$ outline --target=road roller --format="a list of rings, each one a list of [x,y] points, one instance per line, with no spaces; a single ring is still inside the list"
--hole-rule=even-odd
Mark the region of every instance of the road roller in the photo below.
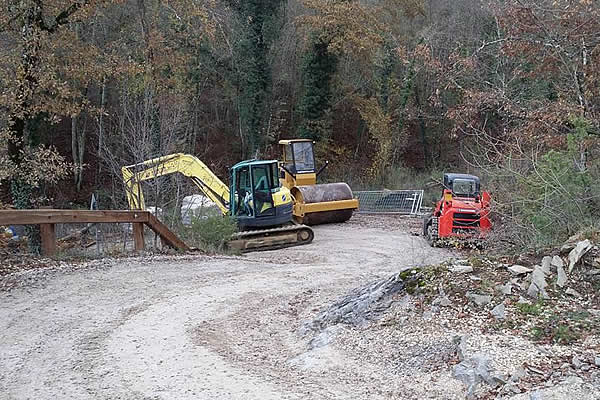
[[[278,141],[282,148],[282,159],[280,163],[280,182],[289,189],[293,198],[293,217],[296,222],[305,225],[314,225],[347,221],[351,217],[354,210],[358,209],[359,204],[357,199],[353,198],[352,191],[348,184],[342,182],[323,184],[317,184],[317,178],[327,166],[328,161],[316,171],[313,148],[314,142],[309,139],[292,139]]]

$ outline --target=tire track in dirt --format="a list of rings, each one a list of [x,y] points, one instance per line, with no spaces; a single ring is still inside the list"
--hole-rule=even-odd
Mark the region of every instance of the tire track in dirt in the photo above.
[[[375,378],[377,370],[367,365],[357,365],[350,355],[340,353],[331,346],[325,346],[312,358],[297,358],[307,352],[309,339],[298,335],[297,328],[318,311],[352,288],[407,267],[437,262],[452,255],[445,250],[431,249],[421,239],[403,233],[346,224],[316,227],[316,240],[312,245],[238,257],[190,257],[162,261],[118,260],[111,267],[53,274],[41,287],[23,288],[0,294],[0,333],[0,399],[91,398],[132,399],[143,398],[170,399],[240,399],[355,398],[358,392],[373,398],[387,398],[385,388],[375,388],[383,381]],[[328,359],[337,361],[327,366]]]

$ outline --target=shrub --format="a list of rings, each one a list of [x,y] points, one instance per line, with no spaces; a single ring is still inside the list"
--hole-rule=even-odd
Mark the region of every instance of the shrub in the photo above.
[[[600,214],[600,165],[593,147],[589,146],[588,124],[580,119],[573,119],[573,128],[566,138],[565,147],[547,150],[546,149],[528,154],[523,151],[514,155],[509,154],[494,168],[490,168],[486,177],[492,192],[493,210],[497,220],[503,224],[495,224],[495,234],[515,244],[515,250],[532,247],[538,248],[560,244],[568,237],[583,230],[593,231],[598,228],[598,218]]]
[[[224,216],[210,216],[206,217],[192,217],[190,227],[184,228],[183,236],[188,244],[206,251],[213,252],[221,252],[225,250],[225,245],[227,241],[237,230],[237,224],[234,218]]]

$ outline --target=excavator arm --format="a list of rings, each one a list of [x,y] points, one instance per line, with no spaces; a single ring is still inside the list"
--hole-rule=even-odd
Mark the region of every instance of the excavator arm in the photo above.
[[[229,213],[229,206],[230,192],[228,186],[223,183],[204,163],[194,156],[181,153],[177,153],[153,159],[140,163],[122,167],[122,173],[129,205],[131,209],[145,209],[144,198],[141,188],[141,182],[173,173],[179,173],[190,178],[201,191],[216,204],[223,214]]]

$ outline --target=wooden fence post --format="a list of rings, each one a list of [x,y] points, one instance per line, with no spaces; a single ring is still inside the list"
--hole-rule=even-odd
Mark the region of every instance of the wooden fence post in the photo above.
[[[137,251],[141,251],[145,249],[144,232],[143,233],[144,224],[142,223],[133,223],[133,231],[134,245],[134,249]]]
[[[42,251],[42,255],[47,256],[54,256],[56,253],[56,243],[55,224],[40,224],[41,247]]]

